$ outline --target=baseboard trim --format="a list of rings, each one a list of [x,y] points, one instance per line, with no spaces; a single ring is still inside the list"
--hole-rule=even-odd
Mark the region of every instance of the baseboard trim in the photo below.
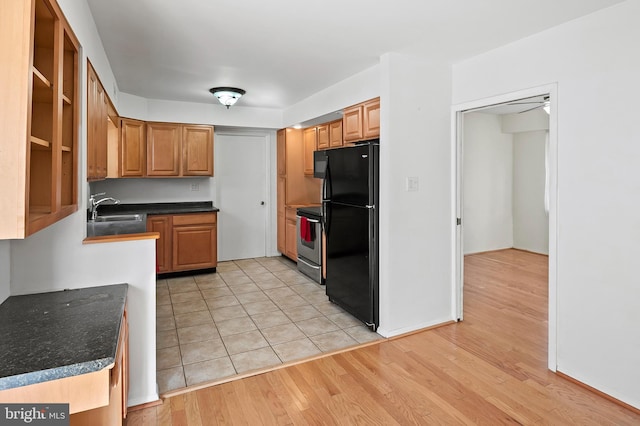
[[[605,393],[582,382],[566,374],[556,370],[556,375],[579,386],[584,388],[614,403],[635,413],[640,415],[640,409],[635,407],[620,400],[610,395]]]
[[[157,399],[159,400],[152,401],[145,403],[129,407],[128,407],[127,411],[129,412],[136,411],[156,406],[164,404],[162,399]]]

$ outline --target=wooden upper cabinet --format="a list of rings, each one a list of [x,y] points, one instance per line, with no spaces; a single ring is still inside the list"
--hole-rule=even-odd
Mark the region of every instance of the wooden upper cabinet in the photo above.
[[[362,139],[363,135],[362,133],[363,113],[361,104],[345,109],[343,113],[343,138],[344,142],[353,142]]]
[[[337,120],[328,124],[329,130],[329,147],[334,148],[343,146],[343,120]]]
[[[90,62],[87,62],[88,73],[87,74],[87,180],[97,180],[107,178],[107,142],[109,118],[109,99],[97,75]]]
[[[317,127],[312,127],[303,130],[303,157],[304,175],[313,175],[314,168],[313,153],[316,149]]]
[[[345,143],[349,143],[369,139],[377,138],[380,134],[380,119],[379,115],[380,105],[380,98],[376,98],[345,109],[343,115],[343,138]]]
[[[146,156],[146,127],[145,122],[137,120],[127,119],[122,118],[120,121],[120,142],[119,146],[120,156],[120,177],[140,177],[145,176]]]
[[[147,157],[146,176],[180,176],[180,155],[182,144],[182,129],[179,124],[167,123],[147,123],[147,136],[146,145]]]
[[[182,125],[182,176],[213,176],[213,126],[186,125]]]
[[[381,99],[378,98],[368,101],[363,104],[363,139],[369,139],[376,138],[380,136],[380,100]]]
[[[330,145],[329,124],[325,124],[317,126],[317,150],[329,149]]]
[[[0,14],[0,42],[3,58],[0,76],[0,91],[2,98],[0,105],[0,168],[2,176],[0,188],[0,239],[25,238],[78,210],[78,158],[80,119],[80,90],[78,82],[78,70],[80,45],[55,0],[23,0],[19,1],[3,1]]]

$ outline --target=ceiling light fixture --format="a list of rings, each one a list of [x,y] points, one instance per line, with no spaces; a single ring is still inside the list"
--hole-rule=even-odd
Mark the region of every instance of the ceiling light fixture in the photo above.
[[[231,106],[235,104],[240,97],[246,93],[246,91],[238,88],[228,87],[216,87],[209,90],[219,101],[223,105],[227,107],[227,110]]]

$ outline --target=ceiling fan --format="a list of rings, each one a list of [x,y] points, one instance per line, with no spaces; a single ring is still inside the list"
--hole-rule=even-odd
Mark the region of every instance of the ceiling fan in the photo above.
[[[540,108],[544,108],[548,114],[549,102],[549,95],[544,95],[541,100],[540,97],[524,99],[508,103],[507,105],[535,105],[530,108],[520,111],[518,111],[519,114],[530,111]]]

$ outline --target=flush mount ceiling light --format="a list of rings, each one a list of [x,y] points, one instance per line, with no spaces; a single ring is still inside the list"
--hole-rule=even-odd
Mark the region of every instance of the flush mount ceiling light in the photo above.
[[[219,101],[223,105],[227,107],[228,110],[230,106],[235,104],[240,97],[246,93],[246,91],[242,89],[231,87],[216,87],[209,90]]]

